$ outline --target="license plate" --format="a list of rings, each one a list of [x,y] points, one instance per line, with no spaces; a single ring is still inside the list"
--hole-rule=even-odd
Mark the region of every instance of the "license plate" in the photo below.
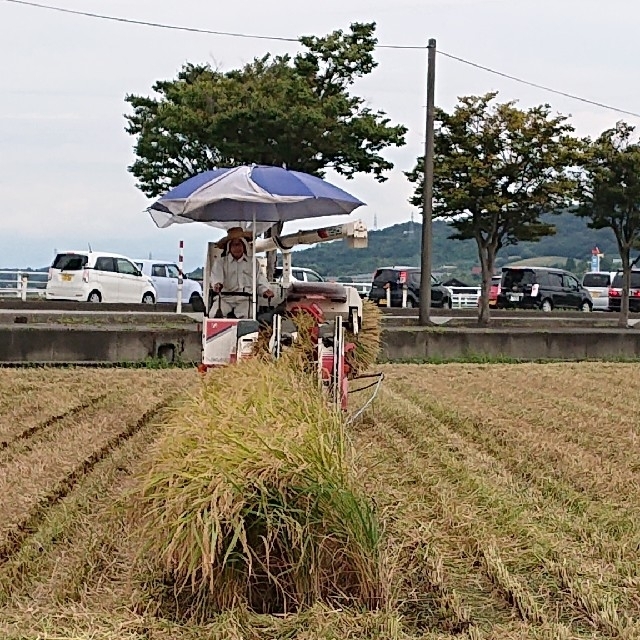
[[[72,274],[62,274],[62,280],[67,282],[72,280]]]
[[[521,299],[522,298],[522,294],[512,294],[509,296],[509,300],[512,301],[517,301]]]
[[[378,305],[381,306],[386,306],[387,304],[387,303],[386,299],[379,299],[378,301]]]
[[[594,292],[591,293],[591,294],[593,298],[601,296],[600,295],[600,293],[596,291]]]

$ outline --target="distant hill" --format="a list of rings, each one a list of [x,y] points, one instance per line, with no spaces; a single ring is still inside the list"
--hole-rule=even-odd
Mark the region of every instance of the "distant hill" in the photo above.
[[[366,249],[349,249],[344,240],[321,244],[295,252],[293,261],[296,266],[313,268],[324,276],[342,276],[374,272],[380,266],[397,264],[420,266],[421,224],[408,222],[369,232],[369,243]],[[526,242],[502,248],[498,255],[500,263],[532,258],[551,256],[579,260],[589,260],[592,248],[597,245],[607,258],[618,257],[618,252],[614,234],[610,229],[596,230],[589,229],[585,220],[568,213],[557,215],[546,215],[542,219],[556,225],[556,235],[545,238],[538,242]],[[432,263],[435,271],[439,265],[455,265],[465,270],[478,263],[477,251],[475,242],[448,239],[453,230],[444,222],[436,220],[433,224],[433,250]]]

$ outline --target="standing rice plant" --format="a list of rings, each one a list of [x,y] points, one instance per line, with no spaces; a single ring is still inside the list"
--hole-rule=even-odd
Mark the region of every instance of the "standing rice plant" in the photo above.
[[[210,373],[202,384],[202,389],[171,414],[164,438],[156,444],[134,505],[141,517],[141,553],[172,582],[182,614],[203,619],[214,612],[243,605],[260,612],[287,612],[320,602],[335,606],[379,607],[387,598],[381,547],[381,529],[370,501],[356,488],[351,450],[343,428],[342,416],[328,407],[314,377],[301,371],[295,352],[277,361],[248,360]]]
[[[356,335],[349,331],[346,332],[346,341],[355,343],[355,351],[350,354],[348,361],[352,369],[354,376],[367,370],[376,363],[380,353],[381,347],[381,332],[382,314],[377,305],[367,299],[363,299],[363,312],[362,325],[358,334]]]

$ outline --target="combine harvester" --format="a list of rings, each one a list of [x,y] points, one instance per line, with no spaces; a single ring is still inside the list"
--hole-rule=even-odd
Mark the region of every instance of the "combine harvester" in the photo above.
[[[355,348],[355,344],[345,340],[347,329],[356,340],[362,326],[363,302],[355,288],[332,282],[319,283],[295,282],[291,280],[291,251],[295,246],[313,244],[344,238],[352,248],[366,248],[368,240],[366,226],[359,221],[280,236],[274,233],[279,224],[295,220],[349,213],[364,203],[320,178],[276,167],[251,166],[209,171],[191,178],[169,192],[148,209],[157,226],[165,227],[175,223],[200,222],[226,230],[239,226],[252,234],[253,285],[250,291],[212,293],[210,278],[212,267],[223,256],[219,241],[208,243],[203,280],[203,292],[211,292],[203,323],[201,371],[254,357],[261,335],[269,334],[268,351],[276,359],[298,339],[298,328],[293,319],[301,313],[313,319],[311,334],[313,367],[317,370],[319,383],[326,391],[333,404],[346,410],[348,406],[349,380],[356,376],[348,362],[348,356]],[[282,253],[283,275],[281,282],[269,284],[276,297],[266,305],[258,303],[256,254],[277,250]],[[224,295],[247,298],[249,318],[224,317],[220,309]],[[270,230],[274,236],[257,240],[257,234]],[[376,374],[376,392],[383,375]]]

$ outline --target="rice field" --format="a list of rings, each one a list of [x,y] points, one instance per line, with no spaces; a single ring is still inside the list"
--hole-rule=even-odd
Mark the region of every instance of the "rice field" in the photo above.
[[[318,605],[291,615],[261,615],[240,609],[214,615],[203,623],[183,623],[156,606],[150,584],[143,587],[134,561],[135,539],[130,511],[137,478],[151,449],[168,430],[165,410],[200,382],[192,370],[0,369],[0,637],[11,639],[160,640],[257,639],[521,639],[640,638],[640,366],[633,364],[383,365],[386,378],[377,402],[348,432],[357,453],[352,463],[361,490],[372,497],[383,531],[389,598],[381,610],[344,609]]]

